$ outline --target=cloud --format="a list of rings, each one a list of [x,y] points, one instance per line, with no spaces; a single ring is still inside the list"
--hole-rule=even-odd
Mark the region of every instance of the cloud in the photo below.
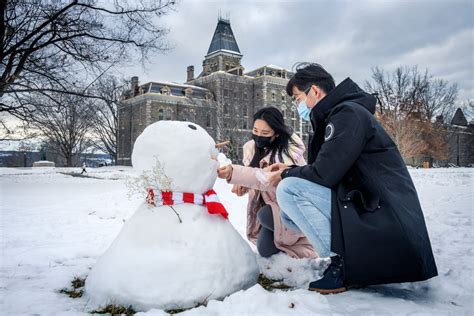
[[[243,57],[242,64],[248,71],[266,64],[274,64],[289,68],[298,61],[312,61],[321,63],[339,81],[349,76],[361,84],[370,77],[371,68],[378,65],[388,70],[399,65],[418,65],[420,69],[428,68],[433,75],[459,85],[459,100],[474,99],[473,81],[474,75],[473,41],[474,27],[473,19],[474,5],[472,1],[418,0],[414,1],[400,0],[377,1],[373,0],[349,1],[249,1],[211,1],[183,0],[178,3],[177,10],[164,17],[161,22],[170,28],[168,39],[175,48],[167,54],[151,56],[152,62],[143,69],[138,65],[122,69],[120,73],[127,77],[138,74],[142,82],[156,80],[183,82],[186,77],[186,66],[193,64],[197,74],[202,70],[201,65],[208,48],[217,23],[219,9],[224,17],[229,12],[233,30]]]

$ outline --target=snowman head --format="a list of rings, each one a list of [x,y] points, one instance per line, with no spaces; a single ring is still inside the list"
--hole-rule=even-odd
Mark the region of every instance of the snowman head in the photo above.
[[[215,147],[215,143],[211,136],[202,128],[198,125],[190,122],[170,121],[159,121],[148,126],[137,139],[134,145],[132,156],[132,163],[134,170],[140,172],[153,170],[157,164],[158,161],[164,174],[171,180],[170,190],[173,191],[202,194],[212,188],[216,180],[218,163],[216,159],[218,151]]]

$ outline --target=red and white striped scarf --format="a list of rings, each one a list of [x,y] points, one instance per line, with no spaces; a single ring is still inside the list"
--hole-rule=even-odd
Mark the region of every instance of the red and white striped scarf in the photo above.
[[[160,193],[159,196],[155,194],[155,189],[151,188],[147,188],[147,193],[146,202],[151,205],[155,206],[170,205],[188,203],[206,206],[210,214],[218,214],[222,216],[227,219],[228,217],[228,213],[223,205],[219,200],[215,191],[211,190],[208,191],[203,195],[191,193],[164,191],[156,190],[156,191]]]

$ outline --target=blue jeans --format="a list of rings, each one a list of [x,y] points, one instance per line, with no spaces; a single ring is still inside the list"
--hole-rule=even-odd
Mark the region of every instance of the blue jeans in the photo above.
[[[331,190],[328,188],[301,178],[293,177],[289,177],[282,180],[278,185],[276,193],[278,203],[280,207],[282,222],[291,230],[302,233],[306,236],[315,249],[321,257],[328,257],[332,255],[330,248],[331,248]]]

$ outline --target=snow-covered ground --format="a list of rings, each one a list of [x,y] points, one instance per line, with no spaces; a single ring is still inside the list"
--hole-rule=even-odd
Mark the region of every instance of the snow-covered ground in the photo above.
[[[0,315],[83,315],[90,310],[85,298],[72,299],[58,291],[69,286],[74,277],[86,277],[89,270],[118,234],[123,224],[142,201],[142,197],[128,198],[125,180],[132,170],[125,167],[107,167],[88,170],[88,178],[71,176],[70,173],[79,173],[81,169],[67,168],[0,168]],[[270,292],[257,285],[245,291],[240,291],[220,301],[210,301],[207,305],[183,312],[183,315],[310,315],[320,314],[397,315],[416,314],[467,315],[474,312],[473,247],[474,169],[410,169],[421,200],[440,276],[431,280],[417,283],[373,286],[336,295],[323,296],[306,290],[309,281],[316,279],[321,270],[313,261],[291,259],[282,254],[268,259],[258,258],[261,272],[273,279],[282,279],[284,283],[293,287],[289,291],[275,290]],[[239,198],[230,193],[230,188],[225,182],[218,180],[216,190],[229,212],[231,221],[241,235],[245,236],[245,213],[246,197]],[[152,310],[138,315],[166,315],[164,311]]]

